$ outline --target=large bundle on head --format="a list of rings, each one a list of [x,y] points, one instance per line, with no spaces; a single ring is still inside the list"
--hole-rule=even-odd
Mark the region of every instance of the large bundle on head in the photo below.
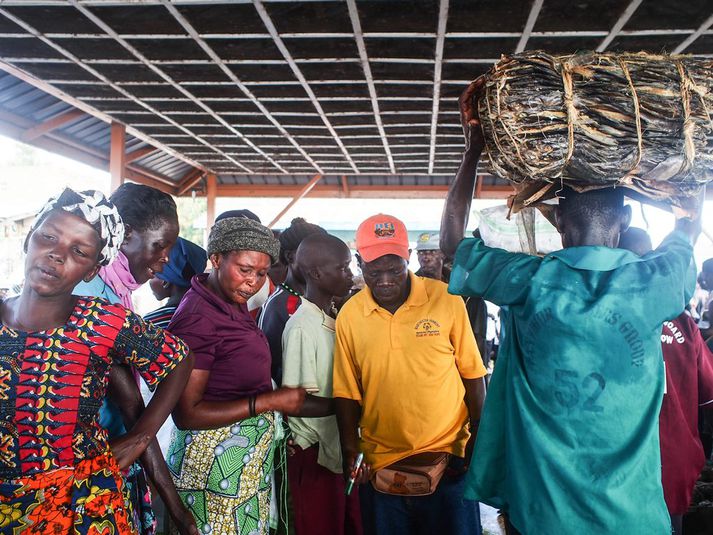
[[[550,197],[564,184],[579,189],[617,185],[625,186],[648,199],[682,205],[713,177],[713,61],[676,56],[589,53],[558,57],[535,51],[504,57],[490,72],[478,107],[486,140],[485,150],[492,172],[522,185],[516,208]]]

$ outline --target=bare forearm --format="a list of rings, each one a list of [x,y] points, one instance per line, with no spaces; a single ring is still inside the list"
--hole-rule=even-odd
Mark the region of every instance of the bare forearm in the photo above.
[[[273,410],[277,410],[290,415],[299,411],[304,401],[305,390],[300,388],[283,388],[239,399],[226,401],[207,401],[204,397],[210,376],[210,370],[195,369],[191,374],[187,384],[173,412],[174,421],[178,428],[183,430],[188,429],[198,430],[213,429],[227,426],[256,414]]]
[[[174,421],[179,429],[203,430],[220,428],[252,416],[250,409],[250,397],[228,401],[208,401],[201,399],[195,402],[179,403],[173,413]],[[280,402],[279,395],[284,389],[266,392],[254,396],[254,410],[255,414],[276,410],[281,411],[285,410],[284,404]],[[290,410],[289,414],[293,414]]]
[[[190,352],[158,386],[151,400],[132,430],[138,433],[146,433],[150,436],[154,437],[177,403],[184,389],[193,367],[193,356]]]
[[[479,378],[477,379],[463,379],[463,383],[466,391],[465,396],[465,403],[469,413],[469,418],[471,425],[471,431],[474,435],[477,431],[477,427],[480,420],[485,394],[485,383],[484,378]]]
[[[312,395],[306,395],[304,403],[299,413],[294,415],[295,416],[312,418],[310,417],[323,417],[335,414],[335,404],[333,398],[328,398]]]
[[[477,166],[481,150],[471,149],[464,153],[464,156],[455,178],[451,184],[446,198],[442,217],[440,233],[440,248],[449,259],[454,256],[458,245],[464,236],[475,187]]]
[[[173,414],[174,421],[179,429],[186,430],[204,430],[221,428],[250,417],[249,397],[236,400],[226,401],[201,401],[192,406],[189,410],[182,410],[177,407]],[[258,396],[255,403],[256,413],[268,411],[261,403],[258,409]]]
[[[182,508],[182,504],[176,490],[157,440],[153,439],[142,456],[140,457],[142,465],[167,507],[172,516],[178,513]]]
[[[184,509],[177,493],[156,438],[152,438],[140,459],[143,467],[164,501],[170,514],[179,524],[183,524],[178,516],[182,514]],[[120,408],[124,424],[127,430],[132,430],[140,418],[144,410],[144,404],[138,388],[130,369],[122,365],[116,365],[112,370],[110,376],[109,394],[112,399]]]
[[[107,392],[108,397],[119,407],[124,425],[127,430],[131,430],[140,417],[144,409],[144,403],[140,393],[139,388],[133,376],[130,368],[121,364],[115,364],[111,369],[109,377],[109,382]]]
[[[353,453],[359,450],[359,440],[358,431],[359,421],[361,414],[361,406],[357,401],[343,398],[335,398],[334,402],[342,450],[346,459],[346,453]]]

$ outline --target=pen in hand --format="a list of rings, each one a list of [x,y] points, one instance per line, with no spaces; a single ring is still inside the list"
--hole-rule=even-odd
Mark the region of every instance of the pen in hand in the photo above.
[[[358,471],[361,466],[363,459],[363,454],[361,451],[357,456],[355,460],[354,464],[352,468],[352,472],[346,486],[345,493],[348,497],[351,493],[357,476]]]

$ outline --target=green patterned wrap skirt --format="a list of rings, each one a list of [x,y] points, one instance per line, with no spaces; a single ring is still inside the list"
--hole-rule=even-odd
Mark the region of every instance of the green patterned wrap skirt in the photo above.
[[[268,412],[237,422],[230,426],[213,430],[195,431],[174,431],[167,456],[167,462],[180,498],[193,515],[200,533],[207,535],[236,534],[240,535],[269,534],[269,509],[271,494],[271,479],[273,468],[274,413]]]

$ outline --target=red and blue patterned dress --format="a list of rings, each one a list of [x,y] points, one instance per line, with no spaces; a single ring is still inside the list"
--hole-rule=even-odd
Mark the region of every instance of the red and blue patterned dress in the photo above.
[[[122,306],[101,299],[80,297],[65,326],[41,332],[16,331],[0,324],[0,533],[47,534],[80,533],[128,534],[136,532],[130,505],[121,473],[109,449],[106,430],[99,425],[99,409],[106,394],[109,371],[114,361],[128,364],[137,370],[152,389],[187,355],[188,350],[181,340],[154,326]]]

